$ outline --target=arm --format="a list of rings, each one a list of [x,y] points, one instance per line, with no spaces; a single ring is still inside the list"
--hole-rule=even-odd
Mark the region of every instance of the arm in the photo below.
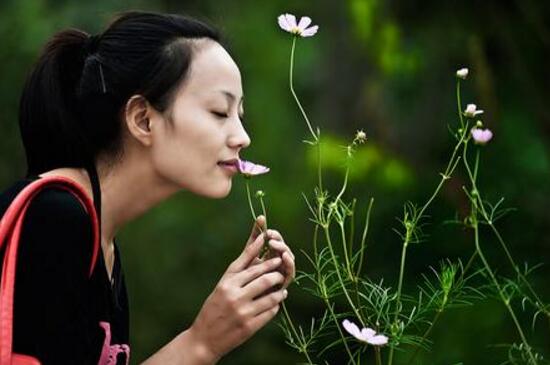
[[[193,332],[193,328],[190,328],[180,334],[156,353],[141,364],[144,365],[164,365],[168,364],[195,365],[209,365],[214,364],[220,359],[210,351],[205,344],[199,342]]]

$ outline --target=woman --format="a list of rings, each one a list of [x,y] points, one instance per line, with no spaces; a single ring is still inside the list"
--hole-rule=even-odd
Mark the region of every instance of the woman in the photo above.
[[[16,275],[14,321],[14,352],[34,356],[44,364],[128,364],[129,353],[127,296],[115,237],[121,226],[183,189],[208,198],[223,198],[229,194],[239,152],[251,143],[242,125],[243,95],[239,69],[222,45],[216,31],[204,23],[183,16],[138,12],[121,14],[101,35],[93,36],[73,28],[58,33],[47,44],[25,85],[20,102],[20,128],[28,165],[27,177],[15,183],[0,196],[0,216],[20,190],[34,180],[47,176],[64,176],[80,184],[94,201],[100,220],[102,254],[90,279],[87,272],[92,253],[92,226],[89,217],[76,198],[63,190],[51,188],[40,193],[31,204],[23,228]],[[286,295],[286,288],[294,276],[294,256],[279,233],[273,229],[261,234],[264,217],[259,217],[241,255],[231,264],[205,303],[191,326],[146,360],[144,364],[212,364],[247,339],[274,317]],[[265,237],[278,255],[268,261],[257,258]]]

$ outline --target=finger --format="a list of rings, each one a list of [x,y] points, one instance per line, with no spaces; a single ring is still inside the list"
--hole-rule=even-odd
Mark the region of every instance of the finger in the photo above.
[[[278,240],[274,239],[270,239],[272,240],[269,240],[269,245],[272,249],[276,251],[281,255],[285,252],[288,252],[292,258],[292,259],[296,259],[294,255],[290,249],[286,244],[285,242]]]
[[[248,323],[248,327],[252,333],[256,332],[271,320],[278,312],[280,308],[280,304],[275,306],[259,314],[251,319]]]
[[[274,229],[268,229],[267,232],[269,238],[275,239],[283,241],[283,238],[280,232]]]
[[[294,255],[286,243],[285,243],[283,238],[280,232],[274,229],[271,229],[267,230],[267,236],[269,239],[273,239],[282,242],[287,249],[289,250],[293,257],[294,259]]]
[[[253,315],[255,316],[264,312],[269,309],[274,307],[282,302],[287,297],[288,293],[286,289],[283,289],[269,294],[262,297],[258,299],[253,302],[254,307],[253,310]]]
[[[285,279],[283,283],[282,288],[287,288],[294,279],[295,277],[295,265],[294,261],[288,253],[289,252],[285,252],[282,256],[284,271],[285,269]]]
[[[244,297],[250,299],[254,299],[275,286],[284,283],[285,277],[281,273],[277,271],[273,271],[262,275],[253,280],[245,286],[243,288],[245,291]]]
[[[243,270],[250,265],[259,254],[263,246],[264,242],[264,234],[260,234],[251,244],[247,245],[239,257],[229,266],[227,271],[235,273]]]
[[[249,267],[255,265],[259,264],[265,261],[257,257],[250,263]]]
[[[251,233],[247,241],[247,245],[251,244],[257,238],[259,234],[266,230],[266,221],[265,216],[261,215],[259,215],[256,219],[253,226]]]
[[[282,264],[282,258],[276,257],[269,260],[267,260],[257,265],[250,266],[245,270],[239,273],[235,276],[235,280],[241,288],[260,276],[268,272],[273,271]]]

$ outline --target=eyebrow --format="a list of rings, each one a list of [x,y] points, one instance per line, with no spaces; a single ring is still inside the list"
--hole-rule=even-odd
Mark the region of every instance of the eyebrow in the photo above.
[[[236,98],[236,96],[232,93],[228,91],[222,90],[220,90],[221,93],[227,97],[230,101],[234,101]],[[244,99],[244,95],[243,95],[240,100],[240,103],[242,103]]]

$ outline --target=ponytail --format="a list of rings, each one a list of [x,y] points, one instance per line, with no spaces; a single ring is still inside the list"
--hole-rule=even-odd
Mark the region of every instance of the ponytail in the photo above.
[[[27,154],[28,175],[35,174],[63,165],[69,167],[81,165],[88,152],[85,139],[75,122],[76,111],[75,107],[77,102],[75,91],[80,78],[85,57],[83,49],[88,37],[87,33],[74,29],[70,29],[58,33],[47,43],[32,72],[25,83],[20,101],[19,121],[22,140]],[[27,153],[30,151],[40,151],[40,153]],[[48,154],[48,158],[44,159],[42,154]]]

